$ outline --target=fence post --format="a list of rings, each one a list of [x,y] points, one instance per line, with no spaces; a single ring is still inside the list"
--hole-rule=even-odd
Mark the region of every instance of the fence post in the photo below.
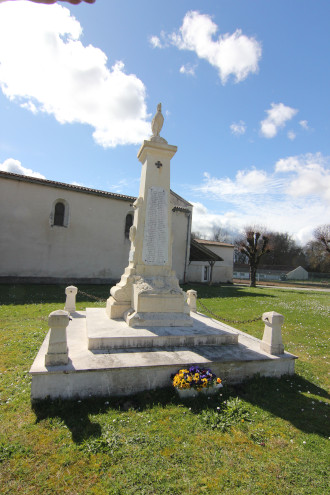
[[[78,291],[77,287],[73,286],[69,286],[65,289],[66,299],[65,307],[64,309],[70,313],[72,313],[76,311],[76,295]]]
[[[67,342],[66,327],[68,326],[70,318],[68,312],[63,310],[58,310],[49,314],[48,321],[50,329],[50,334],[49,339],[48,350],[45,356],[45,366],[49,366],[64,365],[68,363],[68,353]]]
[[[193,290],[188,290],[187,293],[187,302],[190,308],[190,311],[196,313],[197,311],[197,291]]]
[[[281,327],[284,321],[284,316],[278,313],[273,311],[262,314],[262,319],[265,324],[263,338],[260,344],[260,349],[272,355],[284,354],[284,347],[282,342]]]

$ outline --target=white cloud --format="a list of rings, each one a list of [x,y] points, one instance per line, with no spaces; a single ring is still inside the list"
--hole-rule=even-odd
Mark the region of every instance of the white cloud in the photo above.
[[[26,109],[30,111],[34,114],[37,114],[38,112],[38,110],[36,106],[32,101],[28,101],[28,102],[19,104],[21,107]]]
[[[70,185],[81,187],[87,187],[91,188],[93,187],[85,186],[85,185],[81,183],[76,181],[73,181],[69,183],[72,184]]]
[[[330,217],[330,158],[318,153],[284,158],[277,161],[273,172],[269,173],[263,170],[253,169],[238,171],[234,179],[228,178],[217,178],[205,173],[203,183],[194,189],[201,199],[192,216],[196,216],[192,227],[205,235],[211,235],[215,222],[223,226],[230,224],[233,228],[239,229],[249,224],[262,224],[275,231],[288,232],[299,242],[307,242],[312,236],[313,229]],[[213,201],[217,202],[217,210],[227,211],[225,215],[211,212],[203,205],[203,201]]]
[[[169,46],[170,45],[170,41],[168,37],[164,31],[161,31],[159,36],[154,35],[149,37],[149,42],[153,49],[154,48],[165,48]]]
[[[162,43],[159,37],[157,36],[151,36],[149,39],[149,41],[152,47],[155,48],[162,48]]]
[[[320,198],[330,206],[330,170],[329,165],[330,161],[330,157],[325,157],[320,153],[289,157],[278,161],[275,166],[276,173],[289,173],[285,190],[288,195],[295,197],[315,196]]]
[[[21,162],[15,159],[11,158],[8,158],[10,159],[6,159],[3,163],[0,163],[0,169],[1,171],[13,173],[28,176],[44,179],[46,178],[41,174],[30,169],[26,168],[21,165]]]
[[[221,226],[229,235],[229,237],[235,237],[235,230],[238,230],[233,226],[235,225],[236,215],[232,213],[220,214],[209,211],[202,203],[198,202],[193,202],[192,232],[198,233],[207,238],[211,238],[213,234],[213,229]]]
[[[190,11],[185,16],[179,32],[175,32],[169,35],[168,42],[182,50],[189,50],[195,52],[198,57],[206,60],[218,70],[221,81],[224,85],[230,76],[234,76],[236,82],[242,81],[251,73],[256,73],[258,70],[258,63],[261,57],[261,45],[255,38],[244,35],[241,30],[237,29],[233,34],[226,33],[220,35],[215,41],[213,38],[218,30],[217,26],[209,15],[201,14],[196,11]]]
[[[230,126],[230,128],[233,134],[236,135],[243,135],[246,131],[246,125],[244,121],[240,121],[237,123],[232,123]]]
[[[299,123],[302,128],[306,130],[309,130],[308,121],[306,120],[301,120]]]
[[[195,72],[196,66],[192,66],[191,64],[185,64],[187,65],[182,65],[180,68],[180,72],[181,74],[185,74],[190,76],[194,76],[195,74]]]
[[[276,103],[271,103],[271,109],[267,110],[266,112],[268,115],[266,119],[261,122],[261,133],[264,137],[269,138],[275,137],[279,129],[285,126],[286,122],[290,120],[294,117],[299,110],[286,106],[282,103],[274,104]]]
[[[194,203],[192,226],[192,231],[197,232],[208,238],[212,237],[214,227],[222,227],[226,230],[235,235],[235,231],[241,231],[247,225],[264,225],[265,227],[277,232],[288,232],[300,244],[304,244],[312,239],[315,227],[320,224],[320,220],[330,213],[330,208],[327,208],[323,205],[310,202],[305,203],[306,211],[304,209],[304,202],[299,203],[279,202],[274,200],[273,202],[269,201],[265,201],[262,208],[258,205],[254,206],[253,203],[249,203],[247,208],[242,205],[241,209],[235,208],[228,210],[223,214],[218,213],[205,207],[203,203]],[[285,217],[283,217],[282,209],[286,212]]]
[[[212,177],[207,173],[204,173],[204,183],[196,189],[205,194],[210,194],[216,198],[234,197],[236,195],[259,194],[263,194],[268,186],[270,180],[267,175],[267,173],[261,170],[251,169],[253,170],[238,171],[234,180],[227,177],[219,179]]]
[[[82,28],[79,22],[71,15],[69,10],[59,5],[38,5],[28,2],[8,2],[0,5],[0,87],[6,96],[34,113],[45,112],[52,115],[61,123],[77,123],[88,124],[94,128],[93,136],[96,142],[105,147],[113,147],[119,144],[138,143],[149,134],[150,125],[147,121],[146,90],[142,81],[135,74],[125,74],[123,62],[115,62],[110,69],[107,65],[107,57],[103,51],[91,45],[84,46],[80,40]]]
[[[289,139],[293,141],[296,137],[296,133],[294,131],[290,130],[291,131],[288,131],[287,135]]]

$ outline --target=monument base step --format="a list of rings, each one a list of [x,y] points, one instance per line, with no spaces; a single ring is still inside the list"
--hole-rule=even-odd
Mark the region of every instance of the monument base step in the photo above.
[[[31,399],[59,398],[66,399],[86,398],[96,396],[112,396],[129,395],[142,391],[171,385],[171,374],[176,373],[180,368],[195,365],[211,368],[213,372],[222,379],[225,384],[239,383],[256,375],[277,377],[294,373],[295,356],[286,352],[278,356],[268,354],[260,349],[260,340],[199,314],[193,317],[208,327],[236,334],[239,342],[232,345],[171,346],[122,349],[95,350],[87,349],[86,312],[77,312],[72,314],[72,320],[67,329],[69,356],[68,364],[45,367],[45,355],[48,349],[49,333],[48,333],[30,370],[32,378]]]
[[[162,313],[133,311],[129,310],[124,314],[124,318],[127,324],[131,327],[141,328],[150,327],[190,327],[193,325],[193,321],[189,314],[181,313],[183,312],[178,313],[166,312]]]
[[[186,316],[194,323],[190,327],[184,326],[185,321],[182,322],[182,326],[156,326],[132,327],[128,326],[124,320],[119,319],[115,320],[108,317],[104,309],[94,308],[87,308],[86,313],[86,322],[88,349],[93,350],[101,349],[106,350],[125,348],[141,348],[177,346],[197,346],[210,345],[237,344],[238,340],[238,335],[235,330],[227,326],[221,328],[220,324],[209,320],[206,325],[204,317],[197,314],[192,317],[188,315],[181,315],[181,317]]]

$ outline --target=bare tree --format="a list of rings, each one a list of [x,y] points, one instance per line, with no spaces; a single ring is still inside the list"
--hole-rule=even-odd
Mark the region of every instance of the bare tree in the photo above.
[[[294,267],[306,265],[306,259],[303,248],[298,245],[292,237],[288,233],[268,231],[267,235],[269,238],[269,247],[271,251],[263,257],[262,264],[265,265],[285,265]]]
[[[191,239],[205,239],[205,236],[201,233],[197,231],[192,231],[191,234]]]
[[[323,244],[315,240],[310,240],[307,244],[304,249],[308,268],[310,271],[328,273],[330,272],[330,256],[328,252],[324,249]]]
[[[330,224],[326,224],[318,226],[313,233],[315,240],[321,244],[327,253],[330,253]]]
[[[220,242],[229,242],[229,235],[227,231],[227,230],[220,226],[214,226],[212,227],[212,231],[211,240],[212,240]]]
[[[256,287],[256,274],[257,270],[261,257],[270,251],[269,238],[266,234],[262,234],[260,230],[254,227],[247,227],[244,229],[244,233],[242,237],[236,240],[235,244],[240,253],[244,254],[248,258],[248,262],[250,266],[250,287]]]

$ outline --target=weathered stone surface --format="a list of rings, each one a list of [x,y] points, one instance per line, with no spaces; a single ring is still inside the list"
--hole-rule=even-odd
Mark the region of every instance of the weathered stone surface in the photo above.
[[[284,316],[280,314],[273,311],[262,314],[262,319],[265,323],[264,332],[263,338],[260,345],[260,349],[270,354],[283,354],[284,348],[282,341],[281,328],[284,321]]]
[[[69,286],[65,288],[66,300],[65,308],[64,309],[70,313],[72,313],[76,311],[76,296],[78,291],[77,287],[73,286]]]
[[[238,333],[229,328],[221,329],[217,323],[209,319],[207,326],[201,316],[196,314],[193,319],[193,326],[186,326],[187,321],[182,314],[178,314],[177,319],[181,318],[182,326],[169,326],[167,323],[172,321],[173,315],[157,313],[152,313],[149,315],[143,315],[147,320],[141,319],[139,328],[128,326],[126,322],[120,319],[115,321],[108,318],[103,309],[93,308],[87,308],[86,313],[86,321],[88,348],[91,350],[112,350],[116,348],[141,348],[177,346],[191,346],[237,344],[238,340]],[[152,325],[155,318],[160,319],[163,325]],[[143,324],[146,320],[147,324]]]
[[[191,289],[187,291],[187,303],[190,309],[190,311],[196,313],[197,311],[197,291]]]
[[[68,312],[63,310],[58,310],[53,312],[49,316],[48,321],[50,329],[49,334],[48,350],[44,357],[45,366],[51,366],[64,365],[68,363],[68,353],[66,329],[69,323],[70,318]]]
[[[163,119],[161,113],[161,105],[158,110],[154,120],[155,132],[152,140],[144,141],[138,153],[138,158],[142,166],[139,196],[133,205],[135,209],[134,222],[130,230],[131,247],[129,257],[129,263],[119,283],[110,290],[111,296],[107,302],[107,313],[110,318],[119,318],[120,310],[128,325],[138,327],[147,325],[164,326],[164,313],[167,313],[166,324],[172,326],[192,325],[192,321],[189,317],[189,307],[186,300],[186,296],[179,286],[176,274],[172,270],[172,240],[170,190],[170,161],[178,149],[174,146],[168,145],[166,141],[158,136],[161,128],[160,123]],[[152,313],[160,315],[153,317]]]
[[[31,368],[32,382],[31,399],[41,399],[49,396],[53,398],[81,398],[93,396],[128,395],[144,390],[150,390],[172,384],[169,376],[183,366],[194,365],[206,366],[223,379],[224,383],[232,384],[242,382],[258,373],[262,376],[279,377],[286,374],[293,374],[295,356],[286,352],[278,356],[269,354],[261,350],[259,340],[224,324],[198,314],[198,319],[207,326],[215,325],[218,330],[233,332],[238,335],[238,343],[233,345],[213,345],[139,348],[103,350],[88,350],[86,343],[86,321],[84,312],[76,312],[72,317],[68,330],[69,361],[67,365],[53,366],[51,373],[47,370],[44,358],[48,348],[49,338],[48,334]]]

